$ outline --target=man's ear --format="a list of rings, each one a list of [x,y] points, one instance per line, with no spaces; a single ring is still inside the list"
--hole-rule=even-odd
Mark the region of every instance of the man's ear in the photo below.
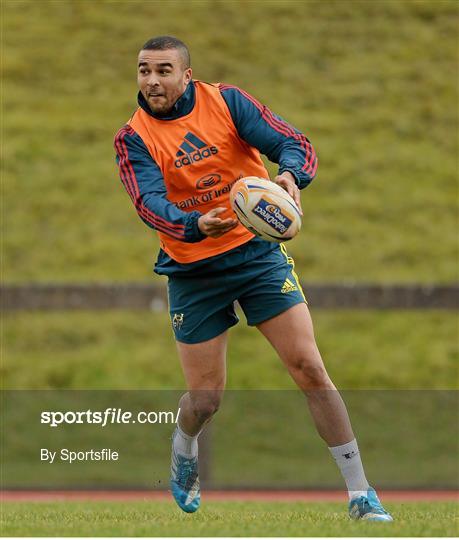
[[[185,71],[185,83],[187,86],[192,79],[192,70],[193,69],[189,68]]]

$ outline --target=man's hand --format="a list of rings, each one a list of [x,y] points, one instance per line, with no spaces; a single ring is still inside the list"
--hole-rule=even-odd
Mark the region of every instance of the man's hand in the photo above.
[[[293,199],[297,206],[299,210],[301,215],[303,215],[301,204],[300,195],[300,191],[296,184],[294,176],[290,172],[286,171],[281,174],[275,177],[273,181],[280,186],[286,190]]]
[[[225,207],[218,207],[201,216],[198,220],[198,229],[204,234],[213,238],[218,238],[231,230],[237,226],[239,220],[231,218],[223,219],[217,217],[227,210]]]

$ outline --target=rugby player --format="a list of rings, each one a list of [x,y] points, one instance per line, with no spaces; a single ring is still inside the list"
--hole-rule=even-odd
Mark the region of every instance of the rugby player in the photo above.
[[[259,153],[280,166],[273,181],[284,188],[301,207],[299,191],[307,186],[315,176],[318,162],[314,149],[306,137],[243,90],[227,84],[212,84],[192,79],[189,51],[184,43],[172,36],[159,36],[148,40],[139,52],[137,65],[138,109],[115,136],[115,146],[121,179],[141,219],[159,233],[160,248],[154,272],[168,276],[168,291],[171,321],[188,391],[180,400],[181,413],[172,440],[171,489],[176,502],[186,512],[195,512],[200,504],[198,469],[198,435],[217,410],[225,387],[227,330],[238,322],[233,305],[237,299],[250,326],[256,326],[278,353],[293,379],[306,396],[309,408],[319,434],[327,444],[344,478],[349,494],[349,514],[354,519],[392,521],[367,481],[344,402],[329,377],[315,341],[310,313],[291,259],[283,246],[257,238],[237,221],[229,203],[229,189],[239,178],[250,176],[270,178]]]

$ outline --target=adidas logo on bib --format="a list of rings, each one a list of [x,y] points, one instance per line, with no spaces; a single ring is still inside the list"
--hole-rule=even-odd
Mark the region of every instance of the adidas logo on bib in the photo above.
[[[214,146],[210,146],[192,133],[188,132],[184,137],[184,141],[180,145],[178,152],[176,154],[177,159],[174,162],[176,168],[181,168],[182,166],[186,166],[210,157],[213,155],[218,153],[218,148]]]

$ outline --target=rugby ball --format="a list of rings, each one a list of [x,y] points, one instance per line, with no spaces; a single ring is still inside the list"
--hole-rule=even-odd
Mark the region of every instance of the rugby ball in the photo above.
[[[292,239],[299,231],[301,227],[301,218],[299,210],[292,197],[280,186],[269,180],[251,176],[240,179],[233,186],[230,193],[230,199],[231,205],[240,222],[250,231],[263,239],[273,242],[283,242]]]

